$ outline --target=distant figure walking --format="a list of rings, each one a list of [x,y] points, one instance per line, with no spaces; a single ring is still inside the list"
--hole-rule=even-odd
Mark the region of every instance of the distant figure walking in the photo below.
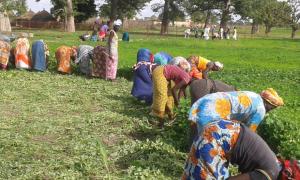
[[[204,28],[204,32],[203,36],[205,40],[209,40],[209,37],[210,27],[208,26]]]
[[[235,26],[233,30],[233,34],[232,38],[235,40],[237,40],[237,30]]]
[[[221,26],[220,28],[220,39],[223,39],[224,37],[224,30]]]
[[[189,38],[191,33],[191,29],[189,28],[184,31],[184,36],[185,38]]]
[[[229,41],[230,37],[230,32],[231,34],[230,29],[228,26],[226,33],[226,39],[228,39]]]

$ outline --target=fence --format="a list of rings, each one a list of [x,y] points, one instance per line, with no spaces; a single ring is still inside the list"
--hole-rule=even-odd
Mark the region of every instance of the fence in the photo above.
[[[161,22],[157,21],[150,20],[146,21],[142,20],[128,20],[123,23],[122,31],[125,31],[138,34],[151,35],[160,35]],[[65,27],[63,22],[50,21],[50,22],[25,21],[19,21],[21,20],[12,22],[12,27],[15,29],[52,29],[59,30],[63,31]],[[276,38],[289,38],[291,33],[291,28],[277,28],[272,28],[272,31],[269,35],[269,37]],[[167,35],[172,36],[183,36],[184,30],[188,27],[188,24],[174,25],[170,24],[168,30]],[[237,26],[237,29],[239,38],[246,38],[253,37],[250,32],[251,32],[251,26],[241,25],[243,26]],[[76,30],[81,31],[91,31],[93,26],[93,22],[89,22],[87,23],[76,23]],[[254,37],[267,37],[264,32],[264,26],[260,26],[259,31]],[[296,38],[300,38],[299,36],[299,32],[297,32]],[[199,25],[200,28],[203,25]],[[229,25],[232,27],[235,25]]]

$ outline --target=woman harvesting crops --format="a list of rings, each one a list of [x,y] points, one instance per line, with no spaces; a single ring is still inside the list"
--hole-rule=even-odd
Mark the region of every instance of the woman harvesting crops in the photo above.
[[[75,62],[77,64],[79,64],[80,72],[87,76],[91,76],[92,71],[91,64],[93,53],[93,51],[94,47],[87,45],[80,45],[77,49],[77,54]]]
[[[174,102],[177,107],[179,100],[178,94],[182,94],[177,90],[184,92],[191,79],[188,73],[179,67],[174,65],[168,65],[156,67],[153,73],[153,99],[152,110],[151,114],[160,118],[160,127],[164,124],[163,118],[164,119],[166,113],[170,119],[174,118],[173,112]],[[171,81],[175,82],[175,86],[172,85]]]
[[[236,91],[237,89],[233,86],[228,85],[220,81],[209,79],[195,79],[191,82],[190,86],[191,104],[193,104],[199,99],[208,94],[219,92],[225,92],[232,91]]]
[[[223,69],[223,64],[217,61],[218,62],[212,62],[209,60],[200,56],[192,56],[188,58],[189,63],[190,61],[191,66],[191,70],[190,74],[193,78],[200,79],[207,79],[208,77],[208,72],[213,71],[219,71]]]
[[[152,73],[153,69],[155,66],[155,64],[153,64],[153,56],[149,49],[142,48],[141,50],[140,48],[137,54],[137,63],[133,66],[134,72],[134,79],[131,94],[139,100],[144,100],[147,104],[151,105],[152,103],[153,90],[152,87]]]
[[[280,168],[276,156],[261,137],[249,129],[243,124],[236,122],[238,121],[223,120],[219,120],[206,125],[203,129],[203,133],[200,133],[194,141],[187,160],[182,177],[182,180],[193,179],[203,180],[208,179],[219,179],[240,180],[276,180],[280,171]],[[233,177],[229,177],[228,165],[230,162],[239,166],[239,170],[242,174]]]
[[[277,92],[271,88],[267,88],[269,89],[262,91],[260,95],[253,92],[245,91],[222,92],[210,94],[205,96],[194,103],[190,110],[189,118],[193,123],[192,127],[194,130],[197,125],[198,133],[201,133],[205,125],[211,122],[216,121],[223,119],[230,120],[236,120],[246,124],[252,131],[256,131],[257,127],[263,119],[266,113],[275,108],[284,104],[282,98],[278,96]]]
[[[58,67],[57,68],[58,72],[65,74],[70,74],[71,72],[71,58],[75,59],[77,54],[77,47],[73,46],[73,47],[64,46],[60,46],[56,51],[55,55],[57,62]]]

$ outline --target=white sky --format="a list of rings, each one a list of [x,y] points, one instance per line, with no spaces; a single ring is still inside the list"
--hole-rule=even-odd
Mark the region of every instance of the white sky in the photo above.
[[[27,0],[27,5],[29,10],[30,9],[35,12],[36,12],[40,11],[44,9],[49,12],[50,12],[50,8],[52,7],[52,3],[51,5],[50,0],[40,0],[40,2],[36,2],[36,0]],[[153,15],[154,13],[151,9],[151,5],[155,3],[161,2],[165,2],[162,0],[152,0],[151,2],[146,5],[144,9],[142,9],[138,15],[138,17],[149,17]],[[95,0],[97,4],[99,3],[103,3],[103,0]]]

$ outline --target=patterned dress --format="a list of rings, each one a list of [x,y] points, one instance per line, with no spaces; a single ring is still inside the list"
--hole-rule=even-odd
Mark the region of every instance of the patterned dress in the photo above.
[[[70,74],[71,72],[71,56],[73,55],[73,51],[71,47],[63,46],[62,46],[57,49],[55,54],[57,61],[58,68],[57,70],[62,73],[65,73]]]
[[[21,69],[31,69],[31,60],[29,54],[30,49],[30,45],[28,39],[26,38],[19,38],[16,43],[16,46],[14,54],[15,54],[15,62],[16,68]]]
[[[202,180],[221,179],[225,179],[229,177],[228,164],[229,155],[231,151],[235,145],[239,136],[240,130],[240,124],[234,121],[220,120],[221,121],[216,121],[209,124],[204,128],[203,133],[198,136],[194,141],[191,148],[184,170],[181,180]]]
[[[0,69],[6,70],[8,65],[10,54],[10,44],[4,41],[0,41]]]
[[[91,75],[91,69],[92,69],[90,64],[92,59],[93,53],[93,47],[88,45],[80,45],[77,50],[77,59],[75,61],[76,64],[79,64],[80,71],[84,74],[87,75]]]
[[[109,61],[106,65],[106,79],[116,79],[117,72],[118,60],[118,37],[115,31],[113,30],[112,30],[109,32],[114,34],[114,35],[111,41],[112,42],[108,42],[109,52],[110,57],[111,55],[111,61]]]
[[[263,119],[265,115],[266,111],[264,105],[263,100],[260,95],[253,92],[245,91],[235,91],[231,92],[220,92],[207,95],[203,97],[194,103],[190,110],[189,116],[189,120],[190,120],[197,124],[198,132],[201,132],[204,126],[209,123],[214,121],[223,120],[221,119],[230,120],[236,120],[240,121],[244,123],[254,131]]]

